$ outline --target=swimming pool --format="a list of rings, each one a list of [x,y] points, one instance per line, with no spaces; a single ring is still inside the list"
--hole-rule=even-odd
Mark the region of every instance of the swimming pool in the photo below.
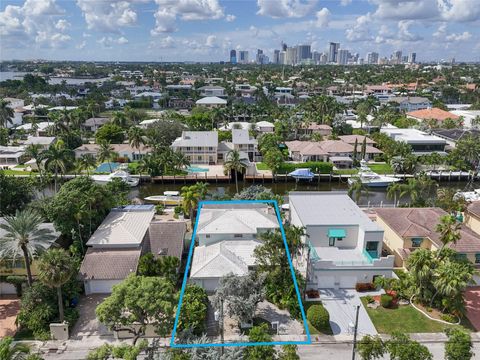
[[[187,172],[192,173],[208,172],[209,170],[208,168],[204,168],[196,167],[189,166],[187,169]]]
[[[109,163],[107,162],[99,165],[94,171],[94,173],[110,173],[110,168],[113,172],[114,171],[122,164],[114,162]]]

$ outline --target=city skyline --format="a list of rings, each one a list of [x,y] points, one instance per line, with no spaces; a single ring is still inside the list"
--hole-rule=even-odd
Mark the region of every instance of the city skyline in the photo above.
[[[417,53],[416,62],[448,60],[454,58],[458,61],[480,61],[480,9],[473,0],[363,1],[341,0],[337,1],[293,0],[274,1],[269,0],[247,1],[189,0],[173,1],[168,0],[100,1],[79,0],[70,2],[51,0],[8,0],[0,4],[0,38],[2,43],[1,60],[20,59],[123,61],[193,61],[206,62],[230,61],[230,50],[235,49],[239,60],[239,51],[248,51],[250,62],[257,59],[257,49],[262,49],[269,62],[275,60],[275,50],[282,50],[282,41],[292,47],[298,45],[311,45],[310,51],[328,54],[330,43],[341,43],[340,48],[367,60],[368,53],[378,53],[380,58],[387,57],[400,49],[404,54]]]

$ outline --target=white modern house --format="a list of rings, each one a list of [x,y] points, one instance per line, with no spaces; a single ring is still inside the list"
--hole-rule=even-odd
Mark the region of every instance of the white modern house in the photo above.
[[[200,99],[196,101],[196,105],[211,108],[221,107],[226,106],[227,102],[227,101],[223,99],[216,96],[209,96]]]
[[[25,158],[25,146],[0,146],[0,169],[8,169],[22,163]]]
[[[307,288],[313,289],[330,288],[355,288],[356,283],[366,283],[373,282],[376,276],[391,277],[394,264],[394,256],[382,257],[383,239],[384,231],[375,223],[344,193],[328,192],[290,192],[289,197],[289,221],[291,225],[305,227],[306,236],[303,240],[307,246],[307,254],[308,264],[306,272],[307,282]]]
[[[218,97],[222,97],[226,96],[224,87],[213,85],[207,85],[196,89],[200,91],[200,96],[205,97],[215,96]]]
[[[255,124],[257,130],[262,133],[270,133],[274,132],[274,124],[270,122],[266,121],[260,121]]]
[[[248,130],[240,129],[232,129],[232,138],[233,148],[238,151],[246,153],[250,162],[256,162],[261,160],[261,155],[258,151],[258,141],[254,138],[250,137]]]
[[[218,134],[216,131],[183,131],[182,136],[178,138],[172,143],[171,148],[175,151],[180,151],[185,155],[192,164],[217,164]]]
[[[385,134],[394,140],[404,142],[408,144],[412,147],[412,151],[414,155],[424,155],[436,152],[442,155],[446,155],[445,148],[446,144],[446,140],[434,135],[431,135],[416,129],[387,128],[383,128],[379,131]]]
[[[241,276],[246,275],[255,266],[254,250],[261,242],[259,234],[278,228],[279,225],[273,209],[265,204],[232,204],[212,205],[206,204],[201,208],[196,235],[196,244],[193,255],[189,281],[202,287],[207,291],[211,292],[215,290],[221,277],[231,273]]]

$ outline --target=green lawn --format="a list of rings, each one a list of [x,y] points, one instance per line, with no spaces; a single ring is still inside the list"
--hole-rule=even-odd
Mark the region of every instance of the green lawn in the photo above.
[[[354,175],[358,173],[358,169],[336,169],[338,170],[334,170],[334,174],[341,175]]]
[[[401,306],[396,309],[386,309],[380,306],[376,309],[367,308],[367,300],[363,296],[361,300],[366,310],[378,332],[382,334],[389,334],[395,331],[399,331],[403,333],[428,333],[443,332],[446,328],[456,326],[454,325],[448,325],[438,322],[429,319],[411,306]]]
[[[258,170],[270,170],[270,169],[265,163],[259,162],[255,164],[257,165],[256,166]]]
[[[13,170],[7,169],[9,170],[0,170],[1,171],[6,175],[29,175],[33,172],[18,170]]]
[[[373,171],[380,174],[393,174],[393,170],[389,164],[372,164],[367,166]]]

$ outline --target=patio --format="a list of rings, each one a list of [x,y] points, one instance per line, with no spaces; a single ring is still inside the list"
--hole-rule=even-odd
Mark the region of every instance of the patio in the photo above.
[[[20,299],[11,297],[13,298],[2,297],[0,300],[0,339],[6,336],[13,336],[17,329],[15,322],[20,308]]]
[[[465,292],[466,314],[467,317],[470,322],[477,331],[480,331],[480,286],[476,286],[474,287],[469,287]]]

